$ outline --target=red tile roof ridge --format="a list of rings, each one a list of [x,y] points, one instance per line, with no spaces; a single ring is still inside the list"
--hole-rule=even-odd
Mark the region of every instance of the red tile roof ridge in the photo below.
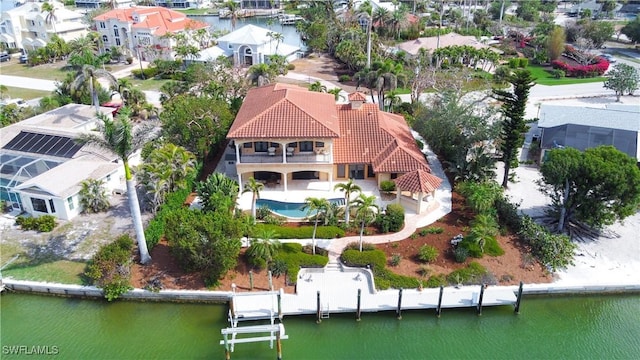
[[[393,180],[396,184],[397,188],[401,190],[414,192],[431,192],[437,189],[442,182],[442,179],[424,170],[419,169],[407,173]]]

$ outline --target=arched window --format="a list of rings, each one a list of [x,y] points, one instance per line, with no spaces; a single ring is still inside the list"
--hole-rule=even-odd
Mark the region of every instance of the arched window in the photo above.
[[[245,55],[252,55],[252,51],[251,48],[246,48],[245,51]]]
[[[108,42],[108,37],[105,35],[102,36],[102,40],[104,43]]]

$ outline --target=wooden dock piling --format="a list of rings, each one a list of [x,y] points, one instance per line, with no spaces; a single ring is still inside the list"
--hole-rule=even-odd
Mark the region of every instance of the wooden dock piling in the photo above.
[[[279,330],[276,334],[276,342],[277,356],[277,360],[282,360],[282,352],[281,335]]]
[[[514,310],[514,312],[519,315],[521,300],[523,292],[523,282],[521,281],[520,280],[519,287],[516,302]]]
[[[357,306],[356,317],[356,321],[360,321],[361,319],[361,289],[359,288],[357,292]]]
[[[400,320],[402,319],[401,311],[402,297],[403,290],[401,287],[399,290],[398,302],[397,309],[397,319]]]
[[[481,286],[479,298],[477,306],[477,313],[478,315],[482,315],[482,304],[484,293],[486,286],[486,284],[481,284]]]
[[[251,269],[249,272],[250,289],[252,291],[254,286],[253,283],[253,273]]]
[[[228,341],[228,336],[227,334],[223,334],[224,343],[225,351],[225,358],[226,360],[230,360],[230,347]]]
[[[440,287],[438,303],[436,310],[436,313],[437,317],[440,317],[441,313],[442,305],[443,294],[444,290],[444,286],[442,284]]]
[[[320,291],[317,291],[317,312],[316,310],[317,315],[317,319],[316,321],[318,324],[321,323],[322,319],[321,318],[321,308],[320,295]]]

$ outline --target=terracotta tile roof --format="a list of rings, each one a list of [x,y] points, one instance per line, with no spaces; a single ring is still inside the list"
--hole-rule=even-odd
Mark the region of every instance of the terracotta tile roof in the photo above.
[[[190,19],[182,13],[162,7],[133,7],[122,9],[116,9],[109,11],[94,18],[94,21],[104,21],[112,19],[116,19],[120,21],[133,23],[133,13],[137,14],[143,21],[133,24],[132,28],[141,29],[149,29],[149,32],[157,36],[161,36],[169,32],[178,32],[187,29],[195,30],[210,27],[207,23]]]
[[[419,169],[430,171],[423,154],[418,149],[414,139],[403,117],[380,111],[376,104],[367,103],[357,110],[352,110],[349,104],[338,105],[338,114],[340,119],[341,137],[335,141],[334,150],[334,162],[339,164],[360,163],[372,163],[375,172],[396,173],[403,173]]]
[[[416,170],[403,175],[394,180],[398,189],[415,193],[419,192],[428,193],[432,192],[438,188],[442,182],[442,180],[428,172],[421,170]]]
[[[366,95],[360,92],[353,92],[355,93],[350,93],[348,96],[348,100],[351,101],[361,101],[366,102]]]
[[[340,136],[340,128],[335,103],[335,98],[332,94],[314,93],[300,86],[277,83],[261,87],[250,89],[226,138],[336,138]]]

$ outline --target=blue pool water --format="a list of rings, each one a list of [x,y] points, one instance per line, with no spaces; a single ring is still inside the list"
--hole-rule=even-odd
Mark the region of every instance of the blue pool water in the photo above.
[[[304,218],[309,215],[313,215],[314,213],[309,214],[304,208],[305,203],[294,203],[282,202],[274,200],[264,199],[258,199],[256,202],[256,208],[260,208],[264,206],[268,207],[271,211],[285,217],[292,218]],[[345,201],[344,198],[336,198],[334,199],[327,199],[332,203],[340,205],[343,205]]]

